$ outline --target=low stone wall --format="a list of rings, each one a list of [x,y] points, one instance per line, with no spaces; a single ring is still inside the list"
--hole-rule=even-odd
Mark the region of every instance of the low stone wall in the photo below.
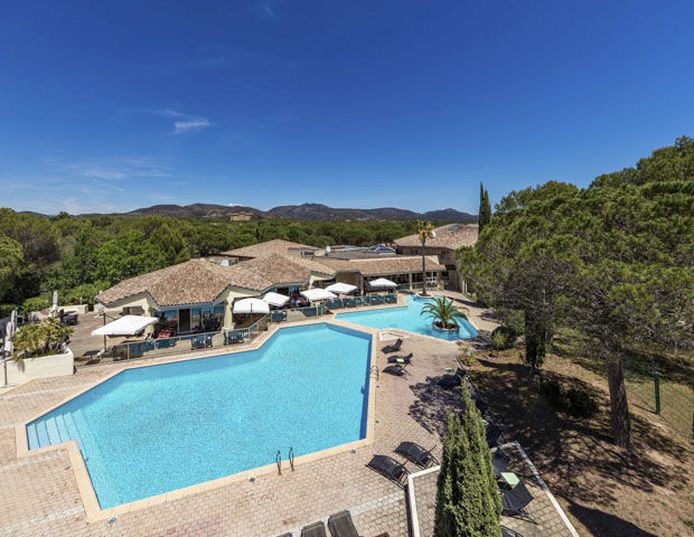
[[[7,371],[7,384],[20,384],[34,379],[72,375],[74,371],[74,357],[72,351],[68,348],[67,353],[34,358],[24,359],[22,362],[8,361],[6,365]]]

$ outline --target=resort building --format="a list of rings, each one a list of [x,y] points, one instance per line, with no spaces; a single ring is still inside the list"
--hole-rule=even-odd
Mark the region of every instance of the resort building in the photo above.
[[[478,224],[451,224],[435,228],[435,237],[427,239],[425,246],[426,256],[436,256],[438,262],[446,266],[442,276],[442,283],[446,289],[458,291],[466,291],[465,283],[460,273],[459,261],[455,252],[460,248],[474,246],[478,237]],[[422,244],[418,235],[414,234],[395,240],[398,253],[405,256],[422,255]]]
[[[159,317],[158,330],[166,329],[171,335],[216,331],[236,327],[232,313],[234,301],[241,298],[260,297],[269,292],[275,292],[294,297],[301,291],[340,282],[356,285],[360,294],[370,291],[368,281],[380,278],[386,278],[398,284],[399,289],[422,288],[422,256],[397,255],[351,258],[347,259],[325,255],[325,250],[284,240],[272,240],[263,243],[231,250],[209,259],[195,259],[123,281],[96,296],[96,302],[114,313],[129,313]],[[447,268],[433,256],[426,256],[427,285],[436,286]]]

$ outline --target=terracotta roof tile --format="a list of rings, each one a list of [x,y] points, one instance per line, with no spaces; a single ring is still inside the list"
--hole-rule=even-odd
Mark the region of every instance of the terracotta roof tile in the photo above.
[[[320,249],[318,248],[280,239],[276,239],[249,246],[238,248],[224,252],[223,255],[232,256],[247,257],[252,258],[274,254],[288,254],[291,249],[306,249],[314,251]]]
[[[401,256],[393,256],[368,259],[358,259],[344,260],[335,258],[323,257],[315,258],[320,259],[321,263],[328,265],[332,267],[339,272],[358,272],[365,276],[375,276],[416,272],[421,270],[421,256]],[[427,257],[425,262],[427,271],[442,271],[446,270],[444,266],[433,261]]]
[[[435,248],[447,248],[455,250],[464,246],[472,246],[476,243],[478,235],[478,224],[453,224],[439,227],[435,229],[436,234],[436,238],[427,239],[425,246]],[[416,247],[421,247],[421,242],[417,234],[413,234],[393,241],[399,246]]]

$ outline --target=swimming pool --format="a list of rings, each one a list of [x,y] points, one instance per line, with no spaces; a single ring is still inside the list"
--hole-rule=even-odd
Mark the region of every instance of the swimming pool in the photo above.
[[[430,300],[417,298],[413,295],[408,295],[406,299],[409,306],[343,313],[339,313],[336,317],[341,320],[378,329],[400,329],[415,333],[453,341],[461,339],[475,338],[478,334],[476,330],[468,321],[459,319],[457,321],[460,327],[458,332],[442,332],[436,331],[431,327],[431,318],[421,315],[422,308]]]
[[[334,325],[320,324],[280,329],[258,350],[125,370],[27,425],[29,450],[74,439],[78,443],[101,508],[107,508],[273,463],[278,449],[286,461],[289,447],[299,456],[365,438],[368,401],[371,338],[367,334]]]

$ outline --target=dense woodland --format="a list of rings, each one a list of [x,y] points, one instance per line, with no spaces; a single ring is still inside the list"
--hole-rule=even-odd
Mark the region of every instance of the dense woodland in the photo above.
[[[62,304],[89,302],[99,291],[128,278],[190,259],[272,239],[280,238],[316,246],[335,244],[369,245],[389,241],[416,232],[416,221],[378,221],[346,222],[297,221],[281,219],[257,219],[245,222],[233,222],[227,219],[192,218],[188,219],[153,216],[140,217],[119,215],[73,216],[63,213],[55,217],[16,213],[9,209],[0,209],[0,317],[6,315],[14,307],[19,306],[25,311],[46,307],[52,290],[59,290]]]
[[[584,348],[584,353],[605,365],[610,391],[614,437],[617,444],[627,449],[631,448],[631,434],[624,378],[624,362],[639,357],[653,361],[664,368],[669,360],[685,360],[691,353],[694,340],[694,139],[682,137],[672,146],[656,150],[651,157],[640,160],[635,167],[597,177],[588,188],[580,189],[570,184],[554,182],[508,194],[497,205],[493,216],[484,228],[475,247],[461,252],[463,270],[477,292],[478,299],[491,305],[505,316],[509,330],[525,334],[525,359],[532,372],[540,366],[557,330],[571,330]]]

